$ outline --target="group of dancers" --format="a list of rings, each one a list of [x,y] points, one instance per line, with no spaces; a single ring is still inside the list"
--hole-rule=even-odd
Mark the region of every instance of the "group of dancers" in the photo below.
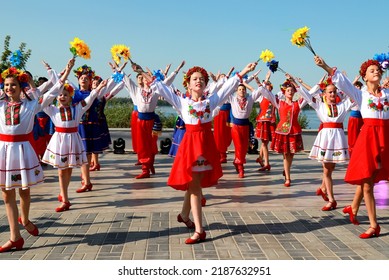
[[[98,155],[110,145],[109,130],[100,124],[103,118],[98,109],[123,88],[127,90],[136,107],[132,114],[131,124],[133,136],[133,146],[142,172],[135,179],[149,178],[155,172],[154,159],[158,151],[156,125],[158,118],[154,112],[158,98],[162,97],[174,107],[179,116],[181,133],[173,138],[174,160],[167,185],[177,190],[185,191],[182,208],[176,219],[194,231],[193,235],[184,241],[188,245],[206,240],[202,219],[202,207],[206,203],[201,189],[216,185],[223,174],[221,164],[226,162],[226,151],[232,139],[235,147],[234,166],[239,177],[244,179],[244,167],[248,148],[249,116],[255,102],[259,102],[261,110],[258,116],[254,134],[262,141],[257,161],[261,166],[259,171],[269,171],[271,167],[269,160],[269,149],[283,155],[285,187],[291,187],[291,167],[294,154],[304,149],[298,117],[302,108],[307,104],[314,108],[322,124],[309,156],[323,164],[323,182],[316,192],[328,203],[321,209],[328,212],[338,207],[333,192],[332,174],[336,163],[350,161],[344,181],[357,185],[353,203],[343,209],[353,224],[358,224],[357,214],[361,201],[365,200],[370,226],[360,237],[367,238],[380,236],[380,227],[377,221],[374,194],[374,183],[389,179],[389,163],[383,159],[388,156],[389,118],[389,90],[380,85],[383,72],[379,61],[369,60],[361,64],[360,75],[365,84],[360,90],[343,74],[335,68],[329,67],[320,56],[314,56],[315,64],[324,69],[328,77],[314,87],[306,86],[301,79],[288,74],[279,94],[273,94],[269,71],[261,83],[256,72],[250,78],[247,74],[255,70],[257,62],[249,63],[242,70],[215,78],[202,67],[196,66],[185,71],[183,82],[186,93],[181,93],[173,84],[174,79],[186,62],[181,63],[170,75],[146,71],[138,64],[131,62],[132,70],[137,73],[137,85],[124,71],[125,63],[121,67],[110,64],[113,72],[122,78],[121,82],[112,78],[104,80],[94,74],[93,70],[85,65],[74,71],[78,80],[78,85],[72,85],[67,79],[76,60],[70,59],[64,70],[59,75],[46,64],[50,79],[37,88],[32,78],[22,70],[12,67],[1,72],[2,96],[0,103],[0,154],[4,160],[0,164],[0,184],[10,229],[10,239],[0,247],[0,253],[23,248],[24,242],[19,230],[19,223],[32,235],[39,235],[39,228],[29,220],[30,198],[30,189],[43,181],[43,172],[40,161],[58,168],[60,191],[57,200],[61,203],[56,212],[68,211],[70,207],[68,188],[73,168],[81,167],[81,185],[77,193],[91,191],[93,186],[90,179],[91,163],[99,170]],[[40,160],[31,145],[35,114],[43,110],[50,118],[56,128]],[[353,116],[363,120],[363,125],[357,131],[358,137],[354,137],[351,156],[343,128],[343,122],[347,114],[353,107],[357,112]],[[16,200],[16,189],[20,197],[20,216]],[[254,78],[257,84],[256,90],[248,84]],[[275,110],[278,110],[279,122],[275,122]],[[345,96],[339,97],[338,90]],[[297,92],[301,98],[294,98]],[[215,82],[209,82],[211,76]]]

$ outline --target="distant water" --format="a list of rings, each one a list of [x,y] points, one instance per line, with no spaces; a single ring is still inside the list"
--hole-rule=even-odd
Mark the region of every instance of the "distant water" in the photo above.
[[[306,116],[307,116],[307,120],[309,121],[307,129],[318,129],[320,124],[320,122],[315,111],[313,110],[304,110],[300,113],[302,114]],[[159,112],[166,115],[170,114],[175,115],[178,113],[170,106],[159,106],[156,108],[156,112]],[[344,127],[347,128],[348,121],[348,117],[347,117],[344,123]]]

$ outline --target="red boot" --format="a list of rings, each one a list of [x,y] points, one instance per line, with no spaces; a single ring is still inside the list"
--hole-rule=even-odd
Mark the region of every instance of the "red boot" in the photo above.
[[[237,165],[238,171],[238,177],[240,178],[244,178],[244,169],[243,164],[239,164]]]
[[[136,176],[135,178],[137,179],[150,178],[150,169],[148,165],[144,164],[142,164],[142,173]]]

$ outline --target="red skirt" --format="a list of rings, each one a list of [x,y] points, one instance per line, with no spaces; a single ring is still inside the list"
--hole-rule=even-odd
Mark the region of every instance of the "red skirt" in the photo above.
[[[374,173],[378,171],[377,175],[374,180],[374,184],[382,180],[389,180],[389,120],[369,119],[364,119],[364,124],[353,148],[353,153],[352,153],[345,177],[345,182],[356,185],[361,185],[364,179],[371,178]]]
[[[255,130],[255,134],[256,138],[261,140],[264,141],[273,141],[271,140],[275,137],[274,136],[276,125],[274,122],[266,121],[259,121],[261,122],[257,122],[257,125]]]
[[[354,117],[350,116],[348,122],[348,126],[347,130],[348,136],[348,145],[349,153],[351,156],[352,151],[358,136],[360,132],[363,125],[363,119],[361,118]]]
[[[231,144],[232,139],[231,132],[231,128],[228,124],[227,122],[230,111],[220,110],[219,114],[214,118],[214,137],[217,148],[217,150],[221,153],[226,153],[228,148]]]
[[[203,156],[212,167],[212,170],[203,171],[204,175],[201,181],[201,187],[205,188],[213,186],[218,184],[218,179],[223,176],[220,160],[220,156],[217,150],[212,130],[212,125],[210,121],[209,123],[194,125],[190,125],[186,124],[186,132],[178,149],[167,184],[175,189],[185,191],[187,190],[192,179],[192,168],[196,163],[199,156]]]
[[[289,153],[294,154],[300,151],[304,150],[303,142],[301,134],[290,135],[286,135],[275,132],[273,142],[272,140],[270,149],[278,153],[286,154]]]
[[[239,125],[233,124],[231,131],[233,141],[235,149],[235,156],[234,163],[238,164],[242,164],[246,163],[246,155],[248,150],[249,142],[249,126],[247,125]]]

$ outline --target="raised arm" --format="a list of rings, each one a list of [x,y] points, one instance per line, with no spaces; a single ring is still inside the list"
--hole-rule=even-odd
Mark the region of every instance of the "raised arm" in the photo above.
[[[328,66],[326,62],[320,57],[315,55],[314,60],[316,65],[324,69],[328,74],[331,78],[335,86],[343,92],[360,106],[362,101],[362,98],[361,91],[355,87],[351,81],[343,74],[334,67],[334,68]]]
[[[165,78],[166,77],[164,81],[164,82],[167,86],[171,86],[174,80],[181,69],[185,64],[185,61],[182,61],[180,65],[176,68],[176,70],[171,73],[167,78],[165,74]]]

